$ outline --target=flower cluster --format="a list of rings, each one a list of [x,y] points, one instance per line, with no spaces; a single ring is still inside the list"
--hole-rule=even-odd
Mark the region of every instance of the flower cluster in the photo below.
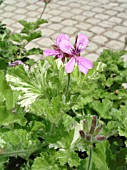
[[[78,65],[79,70],[85,74],[87,74],[89,69],[92,69],[93,65],[91,61],[85,58],[80,56],[80,53],[84,51],[84,50],[87,46],[89,42],[88,37],[83,34],[80,34],[80,35],[76,37],[76,40],[74,46],[70,43],[70,39],[68,35],[64,34],[59,34],[56,41],[56,44],[54,45],[53,46],[54,49],[52,50],[45,50],[44,53],[45,56],[55,56],[56,59],[59,58],[64,62],[66,57],[68,61],[65,67],[65,69],[67,73],[71,73],[73,71],[75,63]]]
[[[107,138],[107,137],[103,135],[99,135],[99,134],[103,128],[103,125],[102,124],[98,125],[97,124],[97,117],[95,116],[93,116],[92,121],[90,127],[89,126],[87,121],[83,121],[83,122],[85,129],[79,131],[81,137],[86,141],[91,143],[95,143],[106,140]]]

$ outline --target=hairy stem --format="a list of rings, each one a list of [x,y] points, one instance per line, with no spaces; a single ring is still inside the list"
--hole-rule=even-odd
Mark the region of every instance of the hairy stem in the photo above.
[[[67,97],[69,89],[70,83],[70,73],[68,73],[68,79],[67,86],[66,95]]]
[[[90,170],[90,168],[92,160],[92,147],[90,147],[90,151],[89,156],[88,165],[87,170]]]
[[[45,10],[47,6],[47,3],[45,3],[43,10],[39,18],[40,19],[42,18],[42,14],[43,15]]]

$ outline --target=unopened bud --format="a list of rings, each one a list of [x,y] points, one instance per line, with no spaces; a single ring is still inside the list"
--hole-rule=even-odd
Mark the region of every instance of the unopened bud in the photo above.
[[[95,128],[96,128],[97,118],[98,117],[94,116],[93,117],[90,130],[90,134],[94,134]]]
[[[106,140],[106,136],[102,135],[98,136],[96,136],[96,138],[99,142],[100,141]]]
[[[95,133],[94,134],[96,135],[100,133],[103,128],[103,125],[102,124],[100,125],[95,129]]]
[[[92,140],[92,136],[90,134],[86,134],[85,138],[87,142],[90,142]]]
[[[84,138],[85,138],[85,134],[83,130],[80,130],[79,132],[81,137]]]
[[[88,132],[89,127],[88,124],[87,120],[83,120],[83,130],[85,130],[85,132]]]

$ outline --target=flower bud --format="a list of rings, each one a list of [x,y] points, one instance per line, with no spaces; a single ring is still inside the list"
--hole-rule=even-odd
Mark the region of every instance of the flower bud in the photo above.
[[[102,135],[98,135],[100,136],[96,136],[96,138],[99,142],[100,141],[106,140],[106,136]]]
[[[90,134],[94,134],[95,128],[96,128],[97,118],[98,117],[94,116],[93,117],[90,130]]]
[[[95,134],[94,132],[95,135],[99,134],[103,127],[102,123],[101,125],[99,125],[95,130]]]
[[[90,134],[86,134],[85,138],[87,142],[90,142],[92,140],[92,136]]]
[[[85,138],[85,134],[83,130],[80,130],[79,132],[81,137],[84,138]]]

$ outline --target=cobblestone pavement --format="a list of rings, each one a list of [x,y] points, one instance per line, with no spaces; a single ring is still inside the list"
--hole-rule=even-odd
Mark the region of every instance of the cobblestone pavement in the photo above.
[[[37,47],[41,47],[44,49],[50,48],[50,46],[53,42],[50,38],[55,39],[59,33],[65,33],[70,35],[72,41],[74,41],[74,37],[79,33],[83,33],[87,35],[90,41],[89,45],[86,49],[84,55],[91,60],[95,61],[103,49],[108,48],[115,50],[123,49],[125,36],[127,36],[127,0],[67,0],[52,0],[52,2],[48,5],[44,14],[43,18],[48,20],[48,24],[42,24],[41,29],[43,34],[42,38],[32,42],[32,43],[27,45],[27,48]],[[40,0],[4,0],[4,3],[0,7],[0,19],[13,31],[19,32],[22,27],[18,22],[18,20],[23,19],[30,21],[34,21],[38,17],[39,17],[44,7],[44,3]]]

